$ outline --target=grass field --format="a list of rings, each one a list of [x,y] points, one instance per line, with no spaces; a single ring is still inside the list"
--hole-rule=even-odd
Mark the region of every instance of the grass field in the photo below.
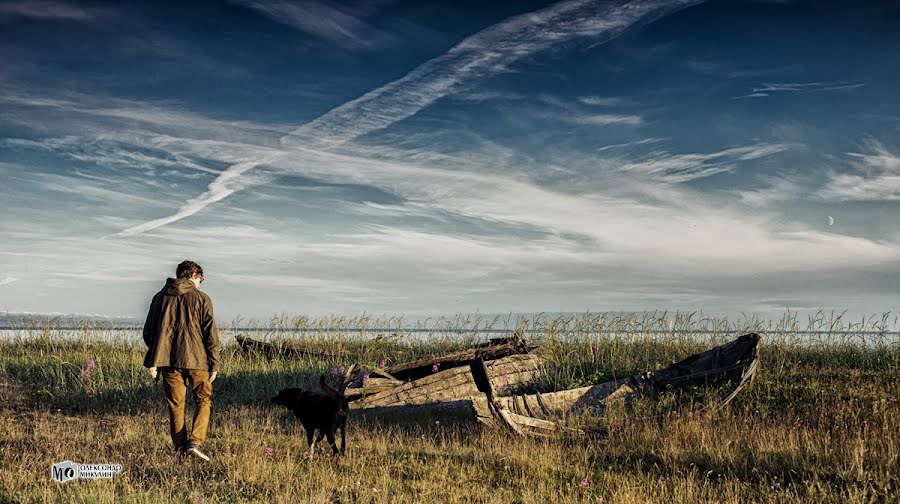
[[[895,323],[885,316],[849,323],[831,313],[800,321],[790,315],[779,321],[702,319],[693,314],[657,315],[591,315],[535,321],[432,320],[430,334],[351,332],[350,327],[402,327],[400,319],[276,317],[266,325],[269,338],[292,336],[335,357],[302,360],[244,355],[225,337],[222,376],[214,383],[214,410],[207,447],[214,459],[211,463],[180,462],[170,453],[164,397],[141,366],[145,348],[137,333],[123,335],[90,325],[70,332],[48,323],[25,325],[0,342],[0,502],[698,502],[900,502],[900,356]],[[300,425],[285,411],[267,402],[282,387],[311,385],[320,372],[356,361],[369,368],[462,348],[482,337],[479,333],[458,334],[459,328],[482,328],[487,324],[529,329],[552,350],[556,363],[535,386],[541,390],[562,389],[653,369],[752,330],[761,334],[761,370],[756,381],[723,410],[701,415],[682,415],[677,409],[654,421],[617,421],[607,437],[586,440],[574,437],[543,440],[512,438],[507,433],[482,430],[464,418],[350,419],[347,456],[335,459],[323,451],[310,456]],[[62,461],[121,464],[125,471],[108,480],[78,480],[63,484],[51,482],[50,465]],[[310,328],[331,328],[330,333],[310,332]]]

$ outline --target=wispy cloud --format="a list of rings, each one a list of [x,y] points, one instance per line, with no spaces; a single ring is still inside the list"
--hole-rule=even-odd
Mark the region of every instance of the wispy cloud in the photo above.
[[[585,0],[575,0],[556,4],[544,9],[513,17],[466,38],[446,53],[422,64],[403,77],[352,100],[301,127],[281,140],[285,146],[300,145],[337,146],[386,127],[413,115],[443,97],[455,92],[471,81],[506,71],[510,65],[525,57],[577,39],[609,40],[636,23],[653,19],[699,2],[692,0],[661,1],[645,0],[617,3],[601,3]]]
[[[297,2],[284,0],[234,0],[239,4],[243,5],[263,14],[277,22],[282,23],[314,36],[319,37],[349,49],[357,49],[383,45],[394,39],[393,35],[377,28],[368,21],[377,10],[378,2],[333,2],[325,0],[306,0]]]
[[[282,138],[280,143],[296,157],[300,148],[307,154],[318,155],[311,150],[335,148],[413,115],[442,97],[454,92],[470,81],[505,71],[509,65],[527,56],[578,38],[609,40],[636,23],[649,20],[699,2],[695,0],[654,1],[642,0],[617,4],[597,4],[586,0],[575,0],[557,4],[541,10],[511,18],[466,38],[443,55],[428,61],[401,78],[367,93],[332,110]],[[134,235],[187,217],[249,185],[241,179],[258,165],[276,161],[277,155],[260,159],[243,161],[228,168],[211,184],[205,193],[189,201],[176,213],[123,231],[122,235]]]
[[[143,282],[158,280],[156,276],[151,274],[139,275],[130,274],[130,271],[121,271],[118,273],[111,273],[108,271],[102,271],[92,270],[83,272],[57,272],[50,275],[53,277],[68,279],[98,282],[128,283]]]
[[[612,107],[624,105],[630,103],[627,99],[620,97],[612,97],[590,96],[584,96],[577,98],[580,102],[586,105]]]
[[[366,256],[390,258],[396,267],[399,251],[414,251],[403,263],[414,264],[417,258],[446,252],[457,257],[475,275],[487,275],[503,265],[535,268],[536,257],[544,253],[550,263],[597,264],[663,272],[673,268],[697,274],[699,264],[707,274],[743,275],[761,271],[844,267],[857,264],[863,256],[869,264],[882,263],[897,252],[892,245],[828,234],[774,232],[767,227],[767,218],[732,212],[728,207],[706,203],[667,184],[632,184],[630,196],[622,180],[608,179],[606,192],[569,194],[524,179],[511,172],[489,174],[420,164],[401,159],[375,159],[367,146],[346,146],[341,153],[297,148],[289,152],[224,142],[155,137],[144,141],[177,152],[216,159],[245,160],[234,164],[246,171],[215,181],[208,191],[179,214],[134,226],[124,234],[173,231],[169,224],[201,210],[213,200],[219,201],[255,180],[247,172],[257,163],[266,164],[266,173],[294,174],[323,181],[363,184],[389,191],[422,215],[460,216],[535,230],[558,239],[541,242],[530,256],[505,256],[508,248],[521,248],[521,243],[467,245],[472,240],[440,239],[441,234],[410,234],[410,230],[377,230],[371,234],[342,237],[340,242],[294,244],[287,248],[304,257],[338,258],[345,254],[374,268],[379,266],[363,260]],[[633,173],[642,173],[649,182],[675,182],[702,175],[706,169],[758,159],[790,148],[790,144],[757,144],[708,153],[673,154],[662,150],[627,160]],[[419,250],[409,244],[413,242],[444,245]],[[810,244],[828,248],[828,255],[813,253]],[[738,245],[731,238],[738,228],[745,239]],[[641,203],[640,195],[650,196],[655,204]],[[495,249],[503,254],[485,263]],[[282,236],[261,241],[273,243],[286,238]],[[256,248],[261,240],[250,240]],[[212,238],[220,241],[223,232]]]
[[[900,155],[890,150],[877,140],[871,139],[864,141],[863,152],[848,152],[854,172],[848,173],[832,171],[826,184],[816,193],[820,198],[832,201],[895,201],[900,200]]]
[[[583,114],[581,115],[569,116],[568,120],[574,123],[584,125],[603,125],[622,124],[635,126],[641,124],[643,121],[642,117],[638,115],[612,114]]]
[[[767,227],[767,216],[749,217],[745,211],[698,200],[696,195],[654,184],[639,184],[632,189],[651,196],[657,203],[641,203],[636,194],[616,196],[612,193],[568,194],[507,176],[417,168],[396,162],[363,161],[358,158],[340,159],[336,157],[327,164],[331,176],[355,177],[362,176],[373,186],[389,188],[408,201],[425,203],[441,210],[490,222],[500,222],[531,227],[556,236],[584,237],[581,260],[653,269],[675,267],[694,272],[700,263],[704,269],[735,275],[761,270],[822,267],[827,264],[856,264],[862,255],[875,262],[883,261],[896,251],[894,247],[869,241],[814,233],[775,233]],[[737,148],[730,155],[736,158],[752,159],[774,150],[757,146],[754,150]],[[283,165],[310,175],[309,168],[317,163],[296,159],[293,165]],[[831,251],[828,256],[816,255],[808,244],[828,243]],[[745,239],[738,244],[731,238],[737,229]],[[608,186],[624,191],[622,184],[612,180]],[[586,252],[592,248],[598,254],[595,258]],[[372,242],[370,236],[356,242]],[[596,243],[604,245],[598,252]]]
[[[791,148],[791,144],[767,143],[732,148],[710,153],[675,154],[661,150],[654,151],[636,158],[614,157],[605,160],[606,164],[622,172],[640,175],[650,180],[667,183],[682,183],[731,171],[738,162],[753,160],[779,153]]]
[[[72,136],[53,138],[45,138],[35,140],[16,138],[0,139],[0,145],[16,148],[38,150],[52,152],[76,160],[107,168],[115,167],[127,169],[131,171],[142,170],[152,171],[159,168],[177,169],[179,175],[190,178],[197,175],[183,172],[183,167],[193,171],[212,174],[217,174],[221,171],[207,167],[185,156],[161,151],[152,151],[148,149],[138,150],[132,145],[110,139],[88,139]],[[95,175],[84,176],[103,179]]]
[[[806,190],[799,185],[796,180],[786,177],[762,176],[761,179],[766,185],[758,189],[739,190],[731,191],[731,193],[737,195],[744,204],[758,208],[766,208],[775,203],[797,200],[803,197]]]
[[[136,148],[151,146],[167,152],[233,164],[232,175],[217,178],[202,195],[171,216],[131,226],[123,234],[132,236],[156,230],[148,239],[158,241],[178,229],[170,225],[247,186],[264,182],[271,174],[296,175],[324,181],[368,185],[397,195],[410,209],[423,215],[460,216],[482,222],[517,226],[544,237],[524,247],[520,235],[493,241],[378,227],[372,233],[351,235],[317,243],[301,243],[282,232],[264,239],[245,238],[246,246],[221,248],[221,239],[230,233],[215,230],[206,249],[220,254],[251,254],[264,242],[268,253],[277,249],[283,258],[302,257],[320,269],[343,268],[354,262],[377,271],[396,272],[413,263],[425,270],[467,271],[475,278],[487,278],[504,269],[521,268],[523,272],[558,268],[561,263],[573,266],[558,274],[578,276],[578,268],[588,269],[597,265],[661,273],[675,269],[685,274],[749,275],[763,271],[850,267],[864,259],[867,264],[879,264],[897,255],[895,245],[813,232],[787,233],[770,230],[767,219],[701,200],[670,183],[701,175],[704,169],[750,161],[786,150],[790,144],[757,144],[708,153],[674,154],[661,149],[644,156],[626,157],[627,149],[619,149],[634,173],[651,182],[628,185],[626,180],[603,179],[607,191],[570,194],[526,179],[512,165],[494,173],[455,169],[449,156],[445,169],[404,159],[401,152],[379,151],[380,160],[369,146],[352,143],[337,152],[297,148],[288,151],[238,143],[156,135],[133,137]],[[745,239],[738,244],[732,239],[737,229]],[[421,261],[433,255],[448,263]],[[653,144],[657,139],[632,142],[638,146]],[[249,172],[257,165],[266,166],[263,173]],[[197,235],[190,233],[192,246],[198,246]],[[344,256],[349,260],[337,265],[334,261]],[[511,256],[509,250],[518,250],[523,253]],[[825,256],[814,250],[830,250]],[[121,240],[122,247],[133,241]],[[390,261],[389,269],[381,261]]]
[[[170,208],[172,203],[129,192],[124,192],[100,185],[99,181],[89,182],[77,177],[51,174],[38,174],[28,176],[31,180],[39,186],[41,190],[70,194],[119,207],[127,205],[141,205],[158,208]],[[121,181],[107,181],[106,185],[121,186]]]
[[[262,174],[257,173],[252,177],[244,177],[244,173],[270,161],[273,157],[264,158],[233,165],[210,183],[206,192],[190,200],[185,204],[174,214],[131,227],[117,234],[124,236],[129,236],[139,234],[149,230],[157,228],[196,214],[211,204],[222,200],[234,193],[243,189],[268,182],[270,178]]]
[[[294,275],[239,274],[233,273],[221,273],[216,276],[228,283],[259,287],[301,289],[322,293],[332,294],[375,295],[377,290],[356,283],[348,282],[348,279],[323,278]]]
[[[360,203],[352,203],[347,206],[346,210],[352,213],[362,215],[384,217],[422,217],[439,220],[446,220],[436,213],[434,208],[420,203],[410,202],[400,205],[386,205],[367,201]]]
[[[4,18],[28,18],[48,20],[84,21],[92,21],[108,15],[107,11],[96,8],[70,4],[65,2],[46,0],[8,0],[0,2],[0,21]]]
[[[640,125],[643,121],[643,117],[637,114],[607,113],[596,112],[594,108],[587,110],[582,107],[577,107],[570,103],[548,95],[538,96],[539,101],[556,109],[550,112],[539,113],[540,117],[572,124],[591,126],[604,126],[618,124],[634,126]],[[584,99],[579,99],[579,103],[584,103]]]
[[[790,94],[813,93],[832,91],[838,91],[854,89],[867,85],[863,82],[851,81],[837,81],[833,82],[810,82],[802,83],[792,82],[778,83],[764,83],[751,89],[750,93],[735,98],[758,98],[770,96],[774,94]]]
[[[616,144],[610,144],[596,149],[594,152],[598,154],[603,152],[612,151],[624,151],[627,149],[643,145],[661,142],[664,139],[658,138],[647,138],[629,142]]]
[[[74,92],[65,92],[60,96],[46,96],[0,87],[0,103],[12,107],[23,107],[61,114],[66,120],[79,116],[100,118],[105,121],[98,123],[98,134],[108,134],[111,128],[110,119],[122,126],[139,126],[170,134],[179,133],[231,140],[243,140],[252,139],[260,142],[275,135],[279,135],[288,132],[287,127],[230,118],[213,118],[185,110],[174,103],[155,104],[151,102],[130,100],[106,96],[97,96]],[[37,115],[32,113],[21,125],[38,129],[40,121],[58,120],[58,117]],[[85,122],[81,120],[80,125],[84,129]],[[16,121],[15,115],[8,120]]]

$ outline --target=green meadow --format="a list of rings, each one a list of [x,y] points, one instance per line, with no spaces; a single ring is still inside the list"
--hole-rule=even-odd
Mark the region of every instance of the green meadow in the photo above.
[[[0,502],[365,502],[604,502],[608,503],[683,502],[900,502],[900,348],[895,319],[887,315],[851,321],[823,312],[801,320],[791,313],[776,321],[747,318],[732,321],[689,313],[591,314],[533,319],[443,319],[420,322],[416,332],[401,318],[355,317],[311,318],[279,316],[252,329],[258,339],[292,339],[320,352],[316,357],[290,358],[243,353],[232,340],[243,321],[221,326],[223,371],[214,385],[214,407],[207,447],[213,459],[208,463],[179,460],[171,453],[164,396],[142,366],[145,348],[138,331],[118,331],[93,323],[72,328],[49,322],[23,322],[0,338]],[[694,414],[709,395],[699,394],[688,404],[658,398],[646,406],[657,413],[651,420],[623,415],[610,421],[607,435],[586,438],[570,434],[550,439],[516,438],[506,432],[483,429],[465,415],[452,417],[376,418],[354,413],[349,422],[347,455],[334,458],[324,449],[310,455],[301,426],[289,412],[267,401],[282,387],[313,386],[320,374],[355,362],[368,369],[463,349],[486,338],[485,329],[517,329],[550,349],[553,363],[532,387],[542,391],[569,388],[652,370],[752,331],[761,334],[761,369],[754,383],[723,409]],[[121,464],[124,470],[110,479],[52,482],[50,466],[64,460],[97,464]]]

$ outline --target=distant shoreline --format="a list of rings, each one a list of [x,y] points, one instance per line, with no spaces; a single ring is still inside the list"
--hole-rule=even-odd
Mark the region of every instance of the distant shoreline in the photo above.
[[[273,332],[296,333],[306,332],[329,333],[358,333],[362,332],[381,333],[388,333],[400,331],[408,333],[453,333],[502,334],[516,332],[516,329],[494,329],[490,328],[472,329],[450,328],[371,328],[353,327],[347,328],[333,327],[285,328],[247,327],[234,328],[219,326],[219,331],[232,333],[251,332]],[[674,330],[601,330],[600,334],[630,333],[651,334],[709,334],[713,333],[728,334],[746,333],[750,330],[724,330]],[[787,331],[791,334],[808,335],[855,334],[862,335],[900,335],[899,330],[881,331],[834,331],[812,330],[798,330],[796,331]],[[115,326],[98,328],[105,331],[141,331],[143,326]],[[86,330],[84,326],[54,326],[53,331],[75,331]],[[29,331],[39,329],[32,327],[18,327],[0,326],[0,331]],[[524,329],[517,331],[526,334],[541,334],[546,333],[547,329]],[[786,331],[776,330],[781,334]]]

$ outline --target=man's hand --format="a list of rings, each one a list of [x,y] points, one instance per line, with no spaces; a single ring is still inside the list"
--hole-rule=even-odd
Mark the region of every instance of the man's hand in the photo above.
[[[152,379],[156,379],[158,374],[158,372],[157,367],[150,367],[148,370],[149,373]]]
[[[211,385],[215,380],[217,377],[218,372],[216,371],[210,372],[209,381]]]

